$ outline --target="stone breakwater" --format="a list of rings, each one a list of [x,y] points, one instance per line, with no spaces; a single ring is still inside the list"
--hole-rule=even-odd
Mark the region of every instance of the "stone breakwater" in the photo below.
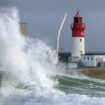
[[[82,75],[92,78],[99,79],[103,79],[104,81],[105,77],[105,68],[83,68],[79,69],[75,69],[69,70],[65,70],[65,73],[69,75],[70,73],[71,76],[76,75]]]
[[[105,68],[87,68],[83,69],[79,69],[76,71],[91,78],[101,79],[105,79]]]

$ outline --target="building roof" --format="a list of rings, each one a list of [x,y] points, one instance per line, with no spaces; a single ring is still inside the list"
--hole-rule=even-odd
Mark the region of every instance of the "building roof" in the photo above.
[[[86,52],[85,55],[105,55],[105,52]],[[66,56],[71,56],[71,52],[59,52],[59,56],[61,56],[66,57],[64,56],[68,57]]]
[[[86,52],[85,55],[105,55],[105,52]]]
[[[59,55],[66,56],[71,56],[71,52],[59,52]]]

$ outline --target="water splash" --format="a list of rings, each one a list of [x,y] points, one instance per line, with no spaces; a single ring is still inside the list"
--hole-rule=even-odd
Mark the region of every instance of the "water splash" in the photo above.
[[[19,26],[20,21],[18,15],[18,10],[15,8],[2,8],[0,11],[0,71],[2,74],[2,87],[5,86],[9,87],[10,86],[17,87],[21,87],[22,84],[29,85],[29,84],[33,84],[36,86],[43,88],[52,88],[54,84],[53,85],[53,81],[49,78],[49,71],[51,71],[51,68],[52,67],[48,68],[47,64],[48,64],[52,57],[52,50],[45,44],[41,41],[37,40],[33,41],[29,38],[25,38],[24,35],[23,37],[20,31],[20,24]],[[46,61],[46,66],[45,64]]]

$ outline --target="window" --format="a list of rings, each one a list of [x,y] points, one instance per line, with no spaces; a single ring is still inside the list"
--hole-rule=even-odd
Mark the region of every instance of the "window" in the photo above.
[[[87,57],[87,60],[89,60],[89,57]]]
[[[93,57],[91,57],[91,60],[93,60]]]
[[[74,20],[75,23],[82,23],[82,17],[77,18],[79,17],[75,17]]]
[[[85,61],[85,56],[84,59]]]
[[[83,39],[80,39],[80,43],[82,40]]]

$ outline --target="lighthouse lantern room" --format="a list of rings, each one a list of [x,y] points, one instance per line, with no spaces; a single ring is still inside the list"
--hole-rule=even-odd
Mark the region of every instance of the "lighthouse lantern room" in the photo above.
[[[82,15],[81,17],[80,13],[78,9],[77,12],[75,16],[74,17],[74,21],[72,25],[71,24],[72,34],[72,46],[71,59],[73,62],[77,62],[81,59],[81,55],[84,55],[85,53],[85,43],[84,36],[85,26],[83,22],[82,21]]]

